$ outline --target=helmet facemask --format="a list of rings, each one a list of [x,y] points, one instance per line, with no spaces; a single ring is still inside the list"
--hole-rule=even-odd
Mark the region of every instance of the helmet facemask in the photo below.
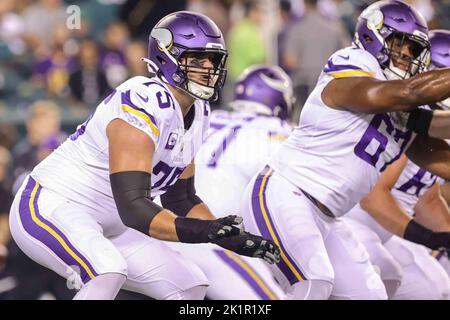
[[[219,91],[223,87],[225,83],[227,71],[225,66],[227,55],[226,51],[221,49],[200,49],[202,50],[189,49],[184,52],[178,60],[179,70],[176,74],[185,79],[184,83],[179,87],[194,97],[199,99],[213,101],[217,100]]]
[[[388,80],[399,79],[406,79],[424,71],[429,63],[430,51],[430,46],[429,42],[421,37],[405,33],[392,30],[392,34],[384,41],[383,53],[389,58],[383,63],[382,62],[383,71]],[[409,53],[405,54],[403,50],[404,45],[408,47]]]

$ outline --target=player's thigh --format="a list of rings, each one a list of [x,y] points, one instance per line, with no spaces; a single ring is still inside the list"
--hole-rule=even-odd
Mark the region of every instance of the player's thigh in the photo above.
[[[392,254],[402,267],[403,273],[403,278],[402,283],[394,298],[397,299],[445,299],[449,296],[450,279],[442,266],[430,255],[428,250],[422,246],[397,237],[392,237],[385,245],[388,250]]]
[[[260,259],[241,256],[212,244],[200,244],[168,243],[169,246],[184,256],[190,259],[203,270],[209,282],[209,286],[207,290],[207,298],[215,300],[229,300],[233,299],[244,300],[275,300],[282,299],[284,293],[276,282],[266,263]]]
[[[307,280],[324,280],[332,283],[334,276],[333,269],[329,260],[323,240],[322,231],[316,222],[318,211],[298,188],[279,175],[274,172],[267,166],[258,176],[254,178],[247,188],[241,212],[244,212],[244,222],[246,229],[270,239],[280,246],[281,254],[281,259],[279,263],[273,266],[274,274],[284,290],[288,290],[293,284]]]
[[[73,281],[81,280],[85,283],[99,274],[110,273],[121,273],[126,275],[126,262],[110,241],[103,236],[101,228],[88,212],[88,209],[73,203],[51,191],[43,188],[32,179],[27,179],[19,190],[12,205],[10,217],[10,225],[12,236],[22,251],[39,264],[47,267],[60,275]]]
[[[367,226],[353,219],[344,218],[344,220],[351,229],[357,238],[364,246],[369,254],[369,257],[372,264],[383,281],[396,281],[401,282],[402,276],[402,269],[400,265],[385,247],[377,233]]]
[[[163,241],[152,238],[134,229],[128,228],[125,232],[118,236],[109,238],[115,246],[120,252],[126,261],[128,269],[128,276],[123,288],[127,290],[138,292],[156,299],[164,299],[169,296],[192,288],[198,286],[208,286],[208,281],[200,268],[187,258],[182,256],[177,252],[173,250]]]
[[[359,203],[353,207],[345,216],[345,218],[349,218],[360,223],[361,224],[366,226],[370,229],[377,234],[382,243],[384,243],[389,240],[389,239],[393,234],[380,225],[369,213],[362,209]]]
[[[334,286],[331,294],[333,298],[342,299],[368,299],[372,300],[387,299],[387,294],[383,283],[379,275],[369,260],[369,254],[364,246],[353,233],[351,229],[343,219],[337,219],[332,223],[332,227],[325,241],[329,256],[335,272]]]

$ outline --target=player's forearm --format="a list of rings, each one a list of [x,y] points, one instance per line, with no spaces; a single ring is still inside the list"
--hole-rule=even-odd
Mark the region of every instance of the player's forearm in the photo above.
[[[436,138],[445,139],[450,139],[450,111],[434,110],[433,115],[428,132],[429,136]]]
[[[392,195],[389,190],[374,190],[360,202],[362,208],[376,220],[383,227],[390,232],[398,236],[403,237],[405,229],[411,218],[401,207]]]
[[[192,208],[186,216],[187,217],[191,218],[195,218],[205,220],[212,220],[216,219],[215,217],[209,209],[206,204],[202,203],[199,203]]]
[[[149,235],[154,238],[161,240],[167,241],[171,241],[175,242],[179,241],[176,230],[175,223],[175,219],[178,217],[169,210],[164,209],[164,210],[157,214],[152,220],[149,226]]]
[[[423,73],[404,81],[406,81],[408,87],[411,94],[405,97],[406,103],[412,106],[416,106],[427,105],[444,100],[450,96],[450,68],[446,68],[444,69],[438,69]]]

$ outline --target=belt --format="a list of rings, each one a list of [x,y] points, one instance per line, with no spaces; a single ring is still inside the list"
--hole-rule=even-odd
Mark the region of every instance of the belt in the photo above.
[[[336,216],[332,213],[330,209],[319,201],[305,191],[301,189],[300,189],[305,196],[307,198],[325,215],[331,218],[336,218]]]

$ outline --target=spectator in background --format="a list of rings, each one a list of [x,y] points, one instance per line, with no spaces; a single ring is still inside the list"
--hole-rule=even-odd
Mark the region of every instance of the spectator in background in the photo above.
[[[22,180],[29,171],[43,159],[41,150],[43,145],[47,144],[50,139],[57,139],[60,143],[65,139],[66,135],[60,131],[60,114],[58,106],[51,101],[43,100],[34,102],[30,107],[26,124],[26,129],[27,133],[26,137],[15,146],[13,150],[14,167],[13,172],[15,182],[13,183],[16,187],[20,186]]]
[[[4,43],[7,47],[10,52],[15,55],[19,55],[23,54],[26,48],[26,44],[24,39],[25,33],[25,23],[23,18],[19,14],[14,13],[14,0],[0,0],[0,41]]]
[[[230,80],[234,82],[246,67],[256,64],[263,64],[266,60],[265,44],[263,36],[261,32],[261,27],[264,21],[267,17],[262,2],[258,0],[245,0],[243,4],[245,12],[245,17],[230,29],[228,36],[229,61],[228,66],[229,71],[228,75]]]
[[[127,0],[121,7],[119,11],[119,16],[121,20],[125,22],[133,37],[147,41],[148,33],[159,20],[166,15],[172,12],[185,10],[186,6],[186,0],[168,0],[164,1],[158,0]]]
[[[9,152],[6,148],[0,146],[0,272],[3,268],[8,255],[8,251],[7,247],[9,243],[10,239],[10,234],[8,224],[8,216],[10,207],[12,203],[13,197],[10,191],[8,184],[6,183],[8,170],[11,159],[11,156]]]
[[[141,41],[134,41],[127,46],[125,53],[126,63],[128,70],[128,78],[132,77],[137,76],[147,75],[149,71],[148,72],[147,65],[140,59],[147,56],[147,47],[145,43]]]
[[[98,49],[96,43],[90,40],[85,40],[80,44],[78,56],[78,69],[70,75],[69,84],[72,96],[77,103],[92,109],[99,101],[105,97],[111,89],[108,84],[105,73],[103,71],[99,66],[99,62]]]
[[[67,45],[70,41],[70,32],[63,23],[55,26],[51,33],[52,37],[47,37],[52,39],[51,46],[48,54],[43,54],[43,52],[37,53],[44,55],[38,59],[38,60],[34,67],[33,73],[34,75],[33,80],[38,87],[45,87],[48,93],[49,97],[67,99],[69,95],[68,83],[71,71],[74,67],[74,60]]]
[[[291,1],[287,0],[280,0],[279,4],[280,26],[280,30],[278,34],[278,52],[284,52],[286,44],[286,36],[291,28],[298,22],[300,18],[293,12],[292,7]],[[284,62],[281,55],[278,55],[278,62],[279,66],[283,68],[285,71],[289,71],[285,65],[284,67]]]
[[[41,46],[50,47],[51,43],[51,39],[49,36],[57,25],[65,24],[67,18],[67,14],[62,0],[38,0],[25,9],[23,13],[23,17],[26,25],[26,30],[30,37],[30,41],[32,41],[34,46],[37,47]]]
[[[226,39],[228,35],[229,23],[229,13],[228,13],[230,1],[216,0],[188,0],[186,6],[186,10],[191,11],[198,12],[207,16],[213,20],[222,32]]]
[[[126,47],[130,41],[130,36],[126,25],[120,22],[113,22],[106,28],[104,35],[104,45],[100,55],[100,63],[101,67],[105,72],[109,87],[115,87],[127,79],[127,72],[124,52]]]
[[[348,45],[352,42],[344,29],[339,20],[331,21],[320,15],[317,9],[317,0],[304,0],[304,15],[289,31],[286,36],[284,51],[279,53],[282,57],[282,63],[288,71],[293,79],[294,89],[298,103],[302,106],[306,100],[307,97],[316,84],[319,75],[331,54],[339,49]],[[301,109],[297,108],[292,120],[297,122]]]

